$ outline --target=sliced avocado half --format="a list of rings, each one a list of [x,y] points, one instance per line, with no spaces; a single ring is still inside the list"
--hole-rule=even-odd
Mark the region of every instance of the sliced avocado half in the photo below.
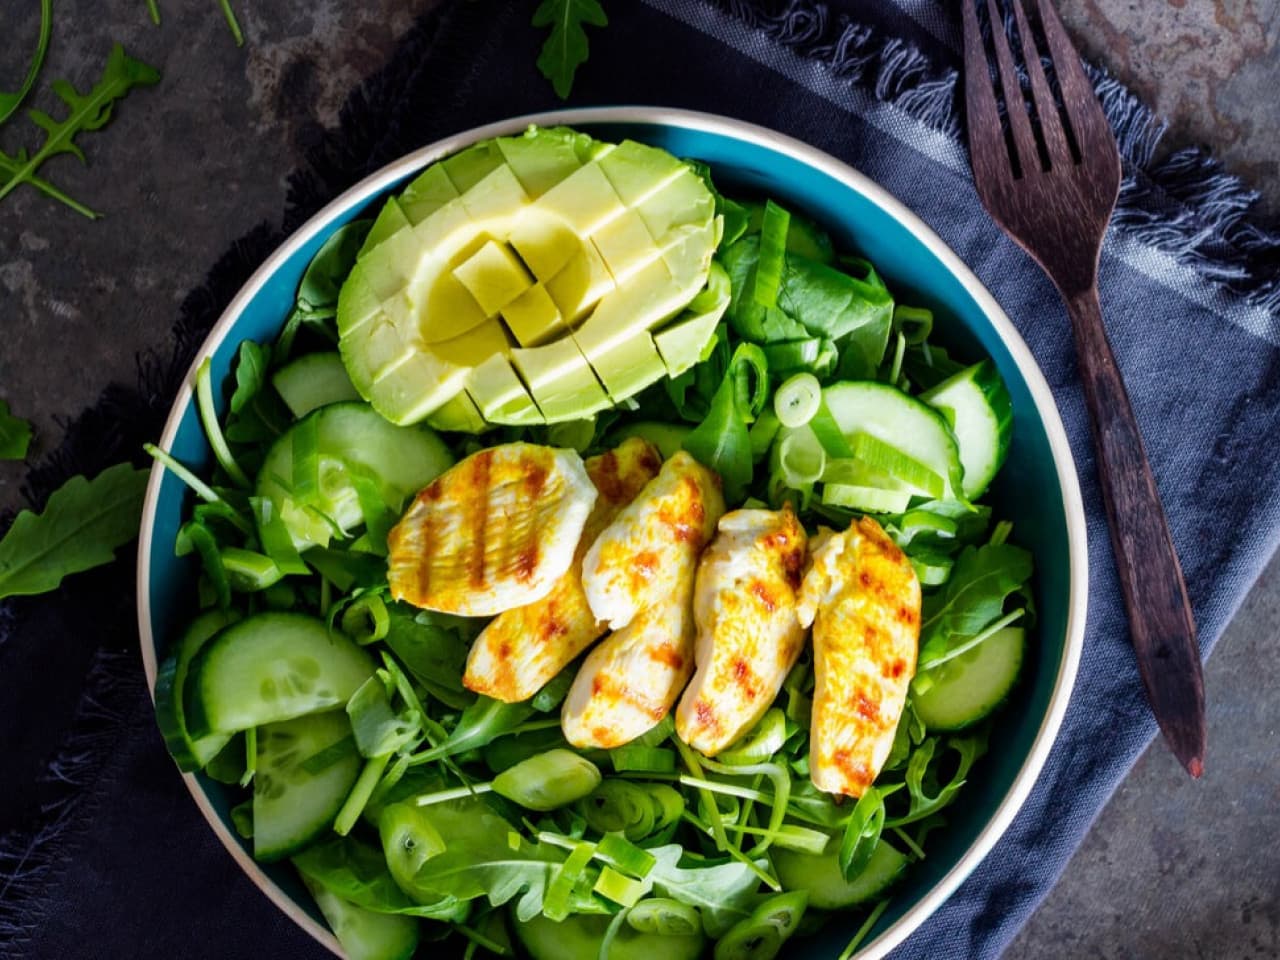
[[[530,128],[522,135],[484,141],[429,166],[397,196],[387,199],[340,294],[337,315],[342,359],[357,390],[386,418],[401,425],[424,420],[440,428],[476,433],[492,424],[520,425],[577,419],[624,400],[663,376],[675,375],[698,361],[728,303],[728,288],[712,272],[712,257],[722,229],[712,194],[689,165],[660,149],[630,141],[610,145],[566,128]]]

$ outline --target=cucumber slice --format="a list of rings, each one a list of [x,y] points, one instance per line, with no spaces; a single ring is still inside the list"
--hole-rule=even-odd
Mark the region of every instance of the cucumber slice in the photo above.
[[[993,361],[988,359],[954,374],[920,396],[922,400],[942,411],[950,422],[959,446],[959,454],[963,470],[963,494],[971,500],[983,493],[1007,457],[1011,437],[1013,416],[1011,398]]]
[[[415,952],[419,942],[420,922],[415,917],[379,913],[371,911],[338,897],[304,876],[303,880],[342,947],[347,960],[408,960]]]
[[[902,454],[905,462],[912,462],[943,478],[943,487],[938,499],[954,499],[961,487],[962,468],[958,448],[946,419],[939,411],[889,385],[872,381],[847,381],[825,388],[824,400],[844,436],[851,444],[862,434]]]
[[[294,613],[268,612],[253,615],[223,630],[199,652],[191,665],[185,697],[185,713],[190,736],[202,737],[214,732],[230,733],[344,705],[360,685],[372,675],[375,667],[368,655],[343,635],[331,631],[322,620]]]
[[[275,514],[281,517],[300,551],[314,545],[327,546],[334,525],[343,532],[350,531],[366,521],[366,510],[379,506],[398,516],[406,500],[454,463],[452,456],[440,438],[428,428],[394,426],[365,403],[333,403],[313,411],[284,433],[270,448],[257,480],[257,495],[271,499]],[[296,463],[295,452],[304,450],[307,458]],[[314,452],[314,465],[308,462]]]
[[[929,730],[947,731],[963,729],[984,718],[1001,705],[1017,682],[1026,649],[1025,629],[1018,627],[1006,627],[987,638],[970,650],[920,675],[930,677],[933,683],[922,693],[912,695],[917,715]]]
[[[257,757],[252,805],[254,857],[263,861],[277,860],[296,852],[331,826],[360,772],[361,759],[353,746],[313,773],[307,769],[306,762],[351,736],[351,726],[344,711],[337,710],[265,725],[257,731]]]
[[[197,616],[187,628],[170,654],[158,668],[154,693],[157,722],[170,752],[182,772],[193,772],[205,766],[231,739],[230,733],[215,733],[193,740],[187,732],[184,707],[184,690],[190,663],[202,646],[220,630],[239,619],[239,614],[232,610],[211,610]]]
[[[517,920],[512,914],[512,925],[516,937],[533,960],[597,960],[600,946],[611,920],[607,915],[574,914],[559,923],[540,914],[525,922]],[[696,960],[701,955],[705,940],[701,933],[669,935],[639,932],[627,923],[623,923],[603,960],[651,960],[657,956],[665,960]]]
[[[896,881],[908,864],[907,857],[881,838],[864,869],[850,881],[845,880],[841,872],[836,851],[840,844],[835,839],[827,846],[831,852],[816,856],[774,847],[771,853],[778,877],[785,890],[807,890],[809,907],[817,909],[839,909],[866,902],[878,896]]]
[[[301,356],[273,374],[272,383],[295,418],[301,418],[313,410],[332,403],[361,400],[360,395],[352,383],[338,352],[324,352]]]

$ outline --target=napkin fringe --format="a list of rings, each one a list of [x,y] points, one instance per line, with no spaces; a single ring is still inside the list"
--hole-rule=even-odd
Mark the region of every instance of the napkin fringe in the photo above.
[[[1153,159],[1168,125],[1107,71],[1086,62],[1085,66],[1116,138],[1126,168],[1113,223],[1133,238],[1167,254],[1194,270],[1203,280],[1222,285],[1246,301],[1272,314],[1280,314],[1280,231],[1264,225],[1254,211],[1259,195],[1199,146],[1177,150],[1162,159]],[[879,31],[814,0],[712,0],[716,5],[799,56],[824,63],[833,75],[870,89],[878,100],[893,106],[927,126],[960,141],[962,106],[956,69],[939,67],[916,47],[897,38],[884,38]]]
[[[136,686],[127,681],[138,670],[132,652],[98,650],[86,676],[85,689],[67,738],[37,784],[43,799],[38,815],[29,823],[0,837],[0,957],[29,941],[42,924],[50,899],[42,895],[51,872],[63,859],[63,851],[81,821],[81,800],[101,770],[102,760],[117,748],[124,733]],[[8,616],[0,609],[0,618]]]

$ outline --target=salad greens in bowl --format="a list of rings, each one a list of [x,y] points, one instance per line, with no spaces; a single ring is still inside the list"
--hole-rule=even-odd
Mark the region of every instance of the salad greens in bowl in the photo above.
[[[139,551],[139,630],[160,728],[194,798],[230,853],[267,895],[330,950],[356,960],[395,960],[434,951],[542,958],[883,956],[929,916],[992,848],[1032,788],[1065,712],[1081,647],[1087,587],[1083,514],[1070,451],[1050,393],[1027,348],[987,291],[929,229],[876,185],[818,150],[738,121],[662,108],[569,110],[490,125],[427,147],[372,176],[319,212],[257,271],[210,334],[154,454]]]

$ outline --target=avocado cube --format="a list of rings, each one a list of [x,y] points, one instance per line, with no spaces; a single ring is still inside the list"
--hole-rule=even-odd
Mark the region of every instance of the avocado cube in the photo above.
[[[411,230],[401,230],[392,234],[365,255],[361,261],[365,271],[365,276],[379,301],[387,300],[406,286],[415,273],[424,253]]]
[[[422,299],[412,299],[418,312],[421,339],[428,344],[450,341],[485,323],[489,316],[462,283],[450,272],[437,272],[430,277],[431,283]]]
[[[700,227],[711,223],[715,216],[714,199],[699,176],[686,166],[677,176],[634,207],[643,219],[651,234],[661,247],[664,239],[675,229],[684,226]]]
[[[428,415],[426,419],[427,424],[436,430],[475,433],[482,432],[487,425],[477,406],[464,390],[455,395]]]
[[[466,390],[485,418],[491,423],[514,424],[534,424],[543,422],[543,418],[534,401],[513,368],[509,359],[501,354],[494,354],[473,369],[469,375]]]
[[[471,294],[487,315],[493,316],[532,286],[533,282],[523,265],[505,244],[499,244],[490,239],[472,256],[453,270],[453,275]]]
[[[403,359],[413,351],[403,340],[392,322],[380,313],[364,324],[356,328],[343,337],[340,344],[342,356],[353,383],[362,394],[368,394],[370,388],[386,370]]]
[[[435,342],[427,345],[427,349],[442,360],[465,367],[474,367],[494,354],[506,354],[513,345],[502,322],[496,319],[488,320],[457,336],[448,340]]]
[[[704,349],[714,334],[715,329],[728,304],[727,297],[715,308],[703,313],[682,313],[675,321],[653,335],[653,339],[669,376],[675,377],[699,362]]]
[[[411,226],[396,198],[392,197],[387,199],[365,239],[358,254],[358,259],[362,258],[393,234]]]
[[[610,405],[608,397],[584,357],[571,338],[564,337],[534,348],[515,348],[510,353],[512,362],[520,374],[548,423],[580,418]]]
[[[402,211],[411,224],[416,225],[445,204],[460,196],[441,164],[432,164],[406,187],[399,200]]]
[[[481,221],[492,220],[513,220],[531,201],[509,166],[503,162],[462,195],[461,201],[473,219]]]
[[[598,161],[599,166],[624,204],[629,207],[634,207],[659,190],[688,167],[666,151],[627,139]]]
[[[537,198],[578,169],[582,164],[574,140],[584,135],[569,131],[567,136],[559,129],[536,129],[524,136],[499,138],[497,144],[506,162],[530,196]]]
[[[503,162],[503,157],[494,142],[490,140],[476,144],[441,162],[443,168],[452,184],[459,194],[464,194]]]
[[[663,261],[658,258],[636,273],[626,285],[619,287],[602,298],[592,313],[572,335],[584,353],[594,363],[596,358],[612,351],[655,326],[681,309],[689,299],[673,281]]]
[[[553,300],[541,284],[534,284],[502,309],[502,316],[517,342],[523,347],[532,347],[567,332],[567,328]]]
[[[593,370],[615,403],[622,401],[667,374],[666,367],[648,332],[641,330],[633,337],[618,344],[614,349],[588,356]]]
[[[398,424],[417,422],[444,404],[462,390],[468,369],[444,363],[430,353],[411,352],[402,361],[384,372],[369,392],[369,400],[384,417]]]
[[[660,252],[641,217],[634,210],[628,210],[590,236],[590,241],[597,249],[616,284],[621,286],[634,274],[659,256]]]
[[[607,294],[616,288],[613,279],[598,252],[591,243],[586,243],[568,262],[561,271],[545,283],[547,291],[565,319],[571,324],[581,318]]]
[[[715,248],[716,224],[712,221],[702,225],[678,227],[669,234],[665,243],[660,244],[663,248],[663,259],[673,279],[680,288],[685,291],[688,298],[692,298],[705,284]]]
[[[374,292],[365,275],[363,264],[357,263],[340,289],[336,317],[339,333],[342,337],[366,322],[381,311],[381,302]]]
[[[423,251],[434,259],[447,260],[459,246],[476,235],[478,228],[470,216],[460,197],[447,202],[413,227],[413,235]]]
[[[560,272],[582,245],[580,238],[562,221],[541,211],[535,204],[511,227],[508,235],[510,243],[535,277],[544,282]]]
[[[559,217],[581,237],[587,236],[623,212],[625,206],[596,162],[583,166],[541,196],[535,203],[538,208]]]

